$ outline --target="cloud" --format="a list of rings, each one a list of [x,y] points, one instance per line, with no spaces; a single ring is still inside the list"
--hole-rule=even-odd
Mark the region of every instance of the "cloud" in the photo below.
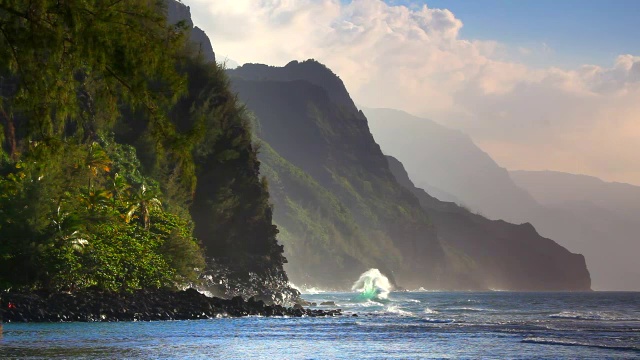
[[[347,3],[337,0],[188,0],[195,20],[211,37],[217,53],[227,55],[241,63],[254,62],[282,65],[294,59],[314,58],[326,64],[342,78],[356,102],[368,107],[386,107],[402,109],[466,131],[503,166],[522,169],[549,169],[597,175],[607,179],[640,184],[640,164],[633,154],[640,150],[640,65],[640,56],[620,55],[609,68],[587,65],[575,69],[535,68],[519,62],[504,60],[505,45],[495,41],[472,41],[461,38],[460,33],[464,23],[449,10],[418,6],[391,5],[379,0],[353,0]],[[522,46],[511,50],[529,56],[532,51],[549,52],[554,51],[545,44],[538,50]]]

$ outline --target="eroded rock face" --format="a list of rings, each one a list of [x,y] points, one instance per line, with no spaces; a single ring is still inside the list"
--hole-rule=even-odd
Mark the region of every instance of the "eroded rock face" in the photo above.
[[[69,321],[86,322],[103,321],[107,322],[122,321],[192,320],[222,317],[237,317],[253,315],[268,316],[290,316],[299,317],[338,316],[342,314],[340,309],[330,310],[316,310],[306,309],[300,306],[286,307],[279,305],[268,305],[263,301],[252,297],[245,301],[240,295],[229,300],[215,297],[208,297],[193,289],[183,291],[153,290],[142,290],[131,293],[119,293],[96,291],[85,291],[73,294],[36,292],[30,293],[4,293],[0,303],[1,315],[5,322],[65,322]]]

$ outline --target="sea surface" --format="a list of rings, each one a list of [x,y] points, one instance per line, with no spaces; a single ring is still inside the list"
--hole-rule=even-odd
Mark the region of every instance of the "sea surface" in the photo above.
[[[312,302],[334,301],[347,315],[333,318],[228,318],[194,321],[98,323],[4,324],[4,333],[0,339],[0,358],[86,359],[103,358],[117,359],[140,358],[211,359],[436,359],[640,359],[640,293],[606,292],[576,293],[451,292],[391,292],[386,299],[367,299],[356,293],[321,293],[305,294],[304,298]]]

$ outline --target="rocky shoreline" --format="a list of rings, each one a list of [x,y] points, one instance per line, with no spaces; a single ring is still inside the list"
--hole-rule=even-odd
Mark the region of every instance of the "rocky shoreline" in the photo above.
[[[267,305],[263,301],[250,298],[245,301],[240,295],[230,300],[206,296],[193,289],[189,289],[182,291],[158,290],[142,290],[131,293],[122,293],[95,291],[84,291],[71,294],[67,293],[52,293],[38,292],[22,293],[12,292],[0,294],[1,318],[5,323],[16,322],[97,322],[180,320],[208,319],[222,317],[263,316],[320,317],[343,315],[340,309],[326,310],[316,310],[305,308],[298,304],[292,307],[286,307],[279,305]]]

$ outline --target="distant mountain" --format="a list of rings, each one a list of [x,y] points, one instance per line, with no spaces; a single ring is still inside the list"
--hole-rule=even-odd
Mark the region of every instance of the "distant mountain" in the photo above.
[[[498,227],[503,248],[488,245],[492,240],[487,240],[484,247],[480,241],[485,224],[471,226],[466,220],[458,222],[457,216],[444,216],[443,225],[447,220],[462,227],[450,226],[465,234],[460,237],[452,231],[441,237],[435,218],[430,217],[415,194],[399,183],[389,167],[389,163],[371,134],[366,117],[358,111],[339,78],[324,66],[314,61],[293,62],[282,68],[251,64],[229,71],[233,87],[247,107],[257,117],[255,125],[263,144],[260,156],[264,173],[269,181],[275,207],[274,218],[279,227],[289,264],[286,269],[292,281],[316,285],[343,288],[351,283],[361,270],[375,266],[394,278],[399,285],[410,288],[484,289],[489,288],[532,290],[589,290],[589,276],[581,256],[571,254],[553,242],[538,236],[530,225]],[[536,259],[536,251],[553,260],[546,270],[535,269],[525,257]],[[453,215],[462,212],[470,217],[469,213],[453,204]],[[444,202],[436,206],[449,207]]]
[[[459,131],[450,129],[430,120],[416,117],[402,111],[389,109],[364,109],[363,110],[368,119],[371,130],[384,152],[402,160],[410,176],[418,186],[427,189],[435,189],[446,196],[441,200],[456,199],[470,210],[479,212],[491,219],[502,219],[510,222],[521,223],[539,206],[531,195],[513,183],[507,170],[501,167],[486,153],[476,146],[467,135]]]
[[[627,184],[606,182],[594,177],[547,171],[512,171],[510,174],[515,183],[532,194],[537,201],[550,211],[540,212],[533,221],[541,224],[541,231],[547,234],[555,234],[571,245],[571,249],[585,254],[595,283],[601,289],[621,290],[625,289],[640,290],[640,263],[637,256],[640,252],[640,240],[638,225],[640,221],[640,187]]]
[[[525,180],[524,174],[508,172],[497,164],[468,137],[459,131],[449,129],[428,119],[419,118],[398,110],[380,109],[365,109],[372,131],[384,152],[403,160],[410,177],[417,185],[442,196],[491,219],[502,219],[515,223],[531,223],[543,237],[553,239],[573,252],[584,254],[591,274],[593,288],[602,290],[640,289],[640,279],[632,250],[637,242],[633,236],[637,230],[626,216],[635,212],[632,204],[639,204],[630,194],[627,203],[603,201],[607,198],[625,199],[620,193],[629,187],[618,184],[616,195],[595,191],[594,179],[580,181],[575,187],[577,194],[594,193],[591,198],[568,195],[575,193],[571,184],[578,180],[565,178],[553,185],[551,181],[543,182],[531,176]]]
[[[529,192],[540,204],[545,205],[561,206],[566,203],[573,203],[586,202],[615,213],[631,220],[640,220],[640,187],[624,183],[607,182],[595,177],[583,175],[579,175],[550,171],[510,171],[510,175],[517,185]]]
[[[481,281],[486,287],[516,290],[544,289],[549,290],[582,290],[590,287],[590,280],[584,256],[571,253],[552,240],[541,237],[530,223],[516,225],[500,220],[490,220],[469,211],[453,203],[441,201],[429,195],[425,191],[414,186],[402,164],[395,158],[388,156],[390,168],[398,181],[415,195],[432,220],[438,231],[441,242],[455,251],[458,258],[473,259],[465,264],[469,267],[464,271],[476,281]]]

